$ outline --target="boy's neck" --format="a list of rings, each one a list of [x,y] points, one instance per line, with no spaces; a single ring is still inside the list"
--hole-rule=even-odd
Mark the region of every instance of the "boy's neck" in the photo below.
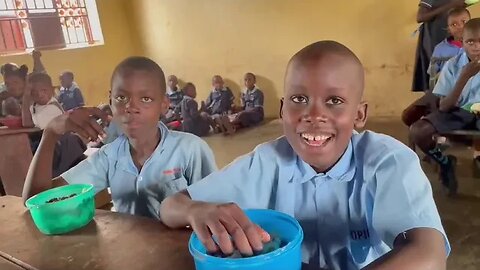
[[[250,87],[246,87],[248,88],[246,89],[251,91],[255,89],[255,85],[249,88]]]
[[[150,157],[157,147],[161,139],[160,129],[157,126],[155,129],[147,133],[141,138],[129,138],[129,142],[131,150],[132,159],[137,168],[141,169],[147,159]]]

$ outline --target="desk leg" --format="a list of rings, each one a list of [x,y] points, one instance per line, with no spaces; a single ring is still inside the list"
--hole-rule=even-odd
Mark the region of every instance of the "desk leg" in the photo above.
[[[32,155],[28,134],[24,133],[19,134],[5,135],[0,136],[0,177],[2,181],[4,189],[7,195],[21,196],[27,172],[33,156]]]

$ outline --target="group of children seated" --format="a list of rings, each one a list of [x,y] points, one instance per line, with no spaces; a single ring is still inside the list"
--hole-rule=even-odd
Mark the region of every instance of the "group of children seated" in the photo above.
[[[205,142],[192,134],[169,130],[164,123],[157,121],[179,114],[183,117],[183,129],[205,132],[207,123],[221,129],[227,116],[231,124],[248,125],[263,118],[263,95],[255,86],[255,76],[249,72],[245,76],[246,91],[243,96],[243,110],[235,114],[232,105],[233,96],[219,75],[212,78],[213,90],[199,111],[195,99],[195,86],[189,82],[180,93],[174,76],[170,76],[167,90],[164,73],[158,64],[146,57],[129,57],[117,65],[112,74],[110,100],[112,117],[99,108],[81,107],[56,117],[46,125],[41,141],[30,166],[23,191],[24,200],[49,188],[74,183],[91,183],[95,188],[97,206],[107,203],[101,193],[110,188],[114,206],[119,212],[156,218],[172,228],[191,227],[209,251],[231,254],[236,247],[244,255],[251,255],[260,250],[270,236],[251,222],[241,209],[268,208],[289,214],[299,221],[303,229],[302,260],[307,269],[445,269],[450,247],[434,202],[430,185],[416,155],[407,147],[393,138],[369,131],[359,133],[354,130],[364,127],[367,116],[367,105],[363,98],[365,74],[360,60],[345,45],[332,41],[320,41],[307,46],[295,54],[287,64],[281,111],[284,136],[258,146],[251,153],[239,158],[221,170],[217,170],[213,153]],[[51,172],[56,142],[66,133],[73,132],[91,141],[106,138],[113,123],[120,129],[120,136],[57,178]]]
[[[255,125],[261,123],[264,118],[264,97],[263,93],[256,85],[256,76],[251,72],[244,74],[244,84],[245,88],[240,97],[241,106],[235,106],[234,101],[235,97],[231,90],[225,86],[223,78],[219,75],[212,76],[212,90],[204,103],[202,100],[200,108],[195,100],[196,96],[196,88],[194,84],[190,82],[186,83],[182,90],[178,86],[178,78],[174,75],[170,75],[167,80],[167,96],[170,102],[169,110],[161,120],[173,129],[180,130],[194,134],[198,136],[205,136],[212,130],[216,133],[233,134],[238,129]]]
[[[444,155],[441,149],[437,143],[438,135],[444,134],[451,131],[465,129],[480,129],[480,123],[477,123],[477,112],[470,110],[473,104],[480,102],[480,93],[478,89],[480,85],[480,39],[480,18],[470,19],[470,12],[465,8],[458,8],[448,11],[448,31],[450,36],[435,47],[433,54],[430,70],[431,75],[439,74],[432,92],[427,91],[425,95],[411,105],[403,112],[402,119],[410,128],[410,137],[413,143],[417,146],[429,157],[440,165],[440,179],[448,194],[452,195],[456,194],[458,187],[455,170],[456,164],[456,158],[452,155]],[[480,159],[477,151],[474,155],[474,159]]]
[[[1,73],[5,82],[0,89],[0,117],[15,117],[21,120],[22,127],[37,127],[41,131],[29,134],[33,153],[36,151],[41,140],[43,131],[52,120],[57,117],[62,115],[67,111],[80,107],[84,105],[84,99],[78,86],[74,81],[74,76],[72,72],[66,71],[61,73],[59,77],[60,85],[58,95],[55,95],[55,89],[52,79],[47,73],[45,68],[41,60],[42,54],[38,51],[32,52],[33,62],[33,72],[29,74],[27,65],[19,66],[13,63],[4,64],[1,68]],[[54,158],[54,164],[51,170],[54,176],[59,175],[85,158],[84,153],[86,146],[84,140],[74,134],[65,134],[56,144]]]

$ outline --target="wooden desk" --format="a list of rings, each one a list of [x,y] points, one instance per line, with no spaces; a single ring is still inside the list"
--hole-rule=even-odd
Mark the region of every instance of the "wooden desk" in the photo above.
[[[6,193],[8,195],[21,196],[24,182],[32,157],[30,142],[28,135],[30,133],[41,131],[37,128],[7,129],[2,129],[0,131],[0,177]]]
[[[169,230],[158,221],[151,219],[98,210],[93,221],[85,227],[69,234],[58,236],[45,236],[38,231],[33,222],[28,211],[24,207],[20,198],[10,196],[0,197],[0,254],[8,255],[30,267],[25,269],[53,270],[60,269],[65,270],[72,269],[97,269],[101,270],[134,269],[139,270],[162,269],[185,270],[194,269],[193,260],[188,250],[188,239],[191,233],[187,230]]]

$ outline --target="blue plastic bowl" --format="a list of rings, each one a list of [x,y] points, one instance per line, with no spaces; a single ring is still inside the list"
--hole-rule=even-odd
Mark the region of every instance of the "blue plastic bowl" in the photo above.
[[[189,250],[194,259],[196,270],[240,269],[250,270],[248,269],[281,270],[301,270],[301,246],[303,239],[303,231],[298,221],[286,214],[272,210],[245,210],[246,214],[253,222],[261,227],[268,232],[279,236],[285,245],[279,249],[262,255],[245,258],[221,258],[212,256],[207,254],[206,249],[199,240],[195,233],[191,235],[189,243]]]

